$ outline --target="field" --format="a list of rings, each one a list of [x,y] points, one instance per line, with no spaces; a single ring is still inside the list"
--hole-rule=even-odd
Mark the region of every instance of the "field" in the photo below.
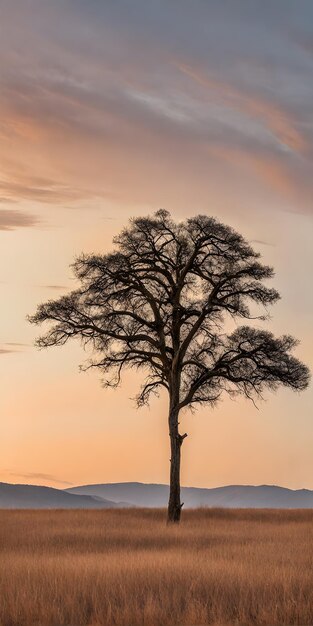
[[[0,511],[0,626],[47,625],[133,625],[270,624],[313,624],[313,511],[284,511],[204,510],[184,511],[182,524],[178,527],[166,527],[165,512],[160,510],[127,509],[95,511]]]

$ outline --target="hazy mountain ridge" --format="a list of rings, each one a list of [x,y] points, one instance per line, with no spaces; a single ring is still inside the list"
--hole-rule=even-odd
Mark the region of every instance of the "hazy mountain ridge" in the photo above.
[[[70,508],[98,509],[109,508],[120,508],[132,506],[139,507],[166,507],[168,498],[169,486],[162,484],[150,484],[135,482],[127,482],[76,486],[65,490],[48,487],[23,484],[0,483],[0,509],[8,508],[15,509],[31,508],[35,509]],[[246,485],[232,485],[208,489],[204,488],[182,487],[182,500],[186,508],[205,506],[210,507],[235,508],[280,508],[284,509],[299,508],[313,508],[313,491],[305,489],[293,490],[273,485],[250,486]]]
[[[232,485],[208,489],[206,488],[182,487],[181,492],[185,507],[197,507],[201,506],[233,508],[313,508],[313,491],[304,489],[294,490],[273,485],[250,486],[246,485]],[[168,498],[169,489],[168,485],[137,483],[116,483],[80,486],[68,489],[67,492],[83,495],[99,496],[115,501],[124,500],[136,506],[157,507],[166,506]]]
[[[49,487],[23,484],[18,484],[0,483],[0,509],[23,509],[30,508],[34,509],[55,508],[93,508],[97,509],[106,508],[116,508],[121,505],[114,502],[109,501],[100,497],[95,497],[88,495],[80,495],[69,493],[64,490]]]

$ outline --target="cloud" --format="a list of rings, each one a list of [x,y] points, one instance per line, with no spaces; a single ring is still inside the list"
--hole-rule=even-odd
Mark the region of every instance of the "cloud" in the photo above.
[[[26,343],[16,342],[7,342],[3,345],[7,346],[18,347],[27,347],[30,345]]]
[[[252,243],[256,243],[262,245],[273,247],[275,247],[275,244],[267,241],[258,239],[254,239],[253,241],[252,239]]]
[[[178,69],[189,77],[195,82],[209,91],[211,99],[214,95],[216,99],[230,110],[236,110],[249,117],[259,119],[270,131],[277,139],[280,144],[298,153],[303,154],[309,151],[311,146],[305,134],[296,128],[296,122],[288,112],[282,107],[275,103],[263,98],[257,93],[247,92],[229,83],[215,77],[206,75],[205,71],[196,69],[187,64],[181,63],[177,63]]]
[[[0,347],[0,354],[10,354],[19,353],[25,351],[22,349],[29,346],[29,344],[22,343],[16,342],[6,342],[1,345],[5,347]]]
[[[10,470],[3,470],[3,473],[13,478],[20,478],[34,480],[38,479],[39,480],[43,480],[56,483],[61,485],[65,485],[70,486],[74,484],[67,481],[61,480],[55,476],[50,474],[34,472],[17,473]]]
[[[41,288],[55,290],[65,290],[67,287],[63,285],[42,285]]]
[[[80,192],[64,184],[60,184],[49,180],[42,180],[31,175],[27,176],[19,176],[19,180],[0,180],[0,192],[4,195],[5,201],[9,201],[30,200],[43,203],[59,204],[80,198],[81,196]]]
[[[29,227],[33,227],[38,225],[40,221],[38,217],[20,210],[10,209],[0,209],[0,230],[5,231],[10,231],[14,230],[18,228]]]
[[[289,32],[303,32],[310,20],[312,9],[306,3],[303,13],[294,11],[291,3],[285,4],[283,23],[278,9],[268,3],[249,11],[242,0],[231,3],[214,0],[208,4],[196,0],[194,7],[184,0],[169,4],[162,0],[148,9],[144,0],[134,0],[132,6],[75,0],[62,5],[31,0],[26,5],[19,0],[13,4],[5,1],[2,10],[7,26],[0,45],[2,57],[0,88],[0,164],[1,168],[0,195],[12,201],[28,200],[61,207],[70,203],[74,207],[80,202],[108,200],[112,203],[167,203],[194,200],[203,204],[207,198],[219,196],[222,203],[229,192],[221,182],[226,179],[245,196],[248,174],[256,190],[301,212],[311,212],[313,146],[311,56],[306,48],[290,44]],[[18,42],[14,49],[9,45],[12,40]],[[32,45],[24,45],[26,35]]]

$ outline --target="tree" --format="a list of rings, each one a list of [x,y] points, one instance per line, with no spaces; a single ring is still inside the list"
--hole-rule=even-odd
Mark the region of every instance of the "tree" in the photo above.
[[[259,257],[241,235],[211,217],[198,216],[176,224],[165,210],[160,210],[151,217],[135,218],[114,240],[116,251],[103,255],[82,255],[73,263],[74,273],[81,286],[70,294],[40,305],[35,315],[29,318],[32,323],[53,322],[48,332],[37,340],[37,346],[45,347],[65,344],[71,338],[79,338],[84,346],[92,348],[92,359],[84,368],[97,368],[103,373],[105,386],[118,386],[124,369],[130,367],[145,371],[145,379],[136,401],[139,407],[148,403],[151,394],[157,394],[162,386],[170,396],[168,420],[171,452],[168,522],[178,522],[181,516],[180,483],[181,446],[187,434],[179,433],[179,414],[183,408],[206,404],[214,406],[224,393],[242,395],[253,400],[261,395],[265,389],[275,390],[280,384],[300,392],[308,386],[309,370],[290,353],[298,342],[289,335],[276,338],[266,330],[254,328],[247,324],[229,331],[230,325],[239,320],[266,320],[267,308],[279,299],[279,293],[263,283],[273,276],[273,269],[260,263]],[[263,314],[256,316],[257,305],[263,307]]]

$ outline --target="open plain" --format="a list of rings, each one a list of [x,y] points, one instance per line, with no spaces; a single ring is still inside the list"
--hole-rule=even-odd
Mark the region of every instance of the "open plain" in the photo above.
[[[201,509],[185,511],[180,526],[166,526],[164,510],[124,509],[95,511],[91,510],[0,511],[0,626],[47,625],[140,625],[263,624],[313,624],[313,511],[243,510]]]

